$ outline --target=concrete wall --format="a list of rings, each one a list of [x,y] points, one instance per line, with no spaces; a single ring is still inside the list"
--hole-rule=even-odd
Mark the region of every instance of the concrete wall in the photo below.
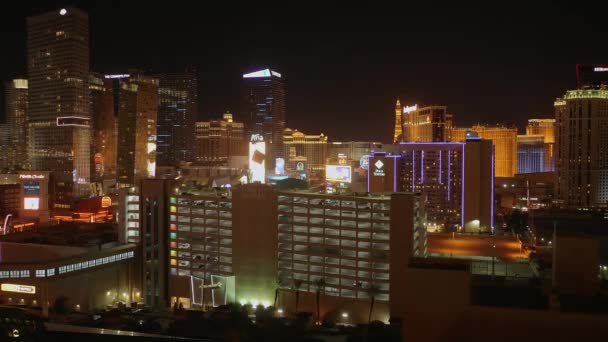
[[[478,307],[470,307],[460,313],[430,312],[412,314],[408,316],[403,325],[403,341],[476,341],[481,339],[495,341],[599,341],[608,335],[608,317],[604,315],[593,315],[517,309],[509,309]]]
[[[590,237],[574,236],[558,236],[554,236],[553,251],[553,287],[559,294],[574,293],[584,295],[596,295],[599,291],[600,281],[598,277],[599,273],[599,240]]]
[[[261,302],[266,301],[270,303],[274,300],[274,290],[278,281],[277,268],[278,263],[277,256],[278,237],[277,226],[277,195],[269,186],[257,183],[237,187],[233,191],[232,244],[233,272],[235,276],[237,300],[257,300]]]

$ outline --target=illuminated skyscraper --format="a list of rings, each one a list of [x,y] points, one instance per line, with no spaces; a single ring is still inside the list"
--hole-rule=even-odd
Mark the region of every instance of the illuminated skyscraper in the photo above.
[[[237,156],[247,156],[246,145],[244,138],[244,130],[243,123],[239,122],[234,122],[232,114],[228,112],[223,114],[221,119],[202,122],[196,122],[196,161],[203,164],[214,165],[226,165],[230,157]]]
[[[489,231],[493,225],[493,183],[492,170],[494,166],[492,156],[493,147],[491,141],[472,136],[464,142],[422,143],[403,143],[399,145],[400,152],[398,156],[402,163],[400,167],[395,166],[395,173],[390,170],[384,170],[388,164],[370,157],[369,168],[370,185],[374,184],[377,179],[391,175],[402,178],[393,182],[401,187],[400,191],[424,193],[426,199],[425,210],[430,230],[438,229],[448,231],[453,231],[459,226],[470,232]],[[375,188],[370,188],[369,192],[375,192]]]
[[[556,174],[556,197],[563,205],[579,207],[606,207],[608,203],[608,90],[598,90],[568,90],[563,97],[556,100],[554,104],[556,112],[556,142],[555,146],[556,158],[555,166]]]
[[[92,161],[92,180],[98,182],[105,178],[115,178],[116,174],[117,150],[117,120],[114,110],[114,99],[111,79],[105,79],[103,75],[95,73],[91,73],[89,77],[89,88],[91,92],[91,99],[92,131],[93,138],[92,151],[93,156]]]
[[[402,138],[402,112],[403,108],[402,107],[399,99],[397,99],[395,107],[395,117],[394,136],[393,143],[395,143],[399,142]]]
[[[24,169],[29,169],[28,150],[28,120],[27,116],[28,108],[28,80],[22,79],[16,79],[5,83],[5,87],[6,99],[5,97],[6,109],[6,116],[8,132],[8,162],[9,166]]]
[[[544,143],[555,143],[555,125],[556,119],[529,119],[526,128],[526,135],[542,135],[544,139]]]
[[[87,14],[75,8],[67,8],[27,18],[27,37],[29,102],[28,115],[30,123],[30,156],[33,170],[48,170],[52,172],[56,187],[54,191],[55,207],[68,207],[74,196],[85,196],[89,194],[90,169],[90,120],[91,122],[88,84],[89,64],[89,22]]]
[[[245,124],[246,140],[253,134],[261,134],[267,145],[265,150],[271,153],[265,158],[267,159],[266,168],[270,169],[274,169],[274,160],[277,158],[284,158],[283,143],[283,135],[285,127],[285,89],[281,73],[267,69],[256,71],[242,75],[242,110],[241,117]]]
[[[179,166],[180,161],[192,161],[194,157],[195,124],[198,110],[197,76],[195,71],[187,71],[182,73],[169,73],[159,75],[159,99],[157,133],[157,163],[162,166]]]
[[[117,182],[120,187],[126,187],[138,184],[139,180],[154,176],[156,164],[156,128],[158,101],[158,79],[137,74],[119,81],[120,86],[118,120],[118,143]]]
[[[450,131],[452,135],[451,140],[456,142],[465,140],[466,132],[471,131],[476,132],[481,139],[492,140],[495,151],[495,177],[513,177],[517,170],[517,129],[500,126],[484,126],[478,125],[471,128],[454,128]]]
[[[328,137],[322,133],[319,135],[308,135],[298,131],[298,130],[284,129],[284,141],[285,161],[286,165],[296,164],[290,163],[291,159],[305,157],[306,159],[307,171],[312,172],[322,172],[325,170],[325,166],[328,156]]]
[[[452,115],[447,113],[447,106],[435,106],[419,107],[415,105],[413,106],[407,106],[403,108],[403,142],[443,142],[448,141],[449,133],[452,126]]]

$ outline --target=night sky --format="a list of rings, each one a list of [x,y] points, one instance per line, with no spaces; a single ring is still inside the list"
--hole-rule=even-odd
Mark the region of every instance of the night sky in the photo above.
[[[454,114],[457,126],[498,122],[515,123],[522,129],[528,117],[552,117],[554,98],[575,87],[575,63],[608,63],[608,26],[607,5],[578,2],[511,3],[486,1],[482,6],[427,1],[427,5],[401,8],[386,4],[381,7],[355,7],[351,1],[340,7],[329,7],[324,3],[292,2],[297,7],[272,7],[266,2],[247,2],[258,6],[240,7],[239,2],[225,2],[200,8],[193,7],[193,2],[171,1],[60,1],[50,2],[12,1],[17,8],[9,10],[4,2],[0,15],[0,40],[2,44],[0,63],[0,79],[4,81],[26,75],[26,17],[73,4],[90,15],[91,70],[109,72],[133,67],[156,72],[182,70],[189,64],[199,69],[200,119],[219,117],[224,110],[237,111],[241,74],[268,65],[283,74],[287,87],[287,126],[309,133],[326,133],[331,140],[366,139],[386,141],[392,138],[394,100],[399,96],[404,104],[444,104]]]

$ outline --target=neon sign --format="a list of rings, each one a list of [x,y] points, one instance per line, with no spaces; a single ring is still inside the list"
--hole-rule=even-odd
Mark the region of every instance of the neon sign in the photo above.
[[[45,175],[33,174],[20,174],[19,177],[21,179],[45,179]]]
[[[10,284],[4,283],[0,285],[0,289],[5,292],[15,292],[20,293],[35,294],[36,290],[35,286],[12,284]]]
[[[417,104],[416,104],[412,106],[405,106],[403,110],[404,113],[409,113],[413,111],[416,111],[417,109]]]

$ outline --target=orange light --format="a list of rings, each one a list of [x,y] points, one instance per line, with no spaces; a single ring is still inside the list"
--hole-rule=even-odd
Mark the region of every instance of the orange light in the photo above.
[[[112,203],[111,198],[107,196],[103,196],[101,202],[101,207],[104,208],[110,207]]]

